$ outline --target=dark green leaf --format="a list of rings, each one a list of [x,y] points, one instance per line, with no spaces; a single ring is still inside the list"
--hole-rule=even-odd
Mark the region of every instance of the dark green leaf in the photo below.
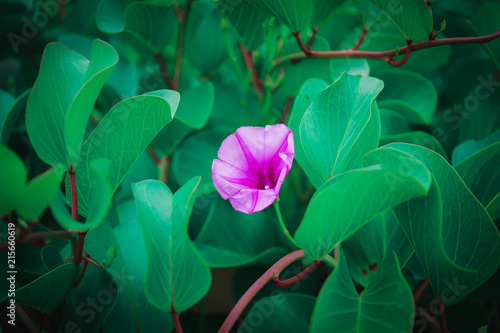
[[[311,21],[313,13],[313,5],[311,0],[298,0],[294,1],[282,0],[246,0],[250,3],[260,8],[265,10],[270,14],[276,17],[286,25],[293,31],[300,31],[308,27]]]
[[[342,4],[343,0],[312,0],[313,13],[310,25],[314,28],[319,26]]]
[[[498,31],[498,27],[500,26],[500,3],[497,1],[492,1],[480,7],[478,11],[472,16],[471,21],[472,25],[474,29],[478,35],[486,35],[493,34]],[[500,68],[500,40],[493,40],[483,45],[489,50],[489,51],[496,63],[497,68]]]
[[[8,213],[14,209],[16,198],[24,188],[27,177],[27,172],[21,159],[12,151],[8,148],[0,144],[0,158],[2,162],[0,164],[0,214]]]
[[[5,118],[2,122],[1,118],[4,111],[0,111],[0,139],[1,139],[0,143],[6,145],[14,128],[16,122],[23,110],[25,109],[30,90],[27,90],[20,95],[15,101],[11,109],[7,110],[7,115],[6,113]]]

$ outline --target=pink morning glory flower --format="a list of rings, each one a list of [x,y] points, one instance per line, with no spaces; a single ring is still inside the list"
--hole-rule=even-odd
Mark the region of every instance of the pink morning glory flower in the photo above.
[[[264,127],[240,127],[237,131],[226,138],[223,142],[218,152],[218,158],[213,161],[212,169],[213,183],[224,200],[229,199],[234,209],[241,212],[249,214],[263,210],[274,202],[278,196],[282,184],[292,165],[294,154],[293,132],[284,124],[277,124]]]

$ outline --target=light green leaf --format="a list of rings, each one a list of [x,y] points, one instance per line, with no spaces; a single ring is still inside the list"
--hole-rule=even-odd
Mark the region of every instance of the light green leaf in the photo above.
[[[70,289],[75,279],[76,275],[80,270],[80,267],[71,262],[60,266],[26,285],[16,290],[15,295],[16,302],[29,306],[44,312],[48,311],[64,297]],[[8,302],[9,298],[6,296],[1,302]]]
[[[379,144],[381,146],[397,142],[414,144],[420,146],[427,148],[436,152],[442,156],[447,160],[447,154],[440,142],[436,138],[430,134],[426,132],[420,131],[412,131],[404,133],[395,135],[384,136],[380,139]]]
[[[360,78],[344,73],[340,78],[329,87],[321,92],[305,112],[300,125],[300,139],[306,155],[310,163],[321,177],[325,181],[336,175],[359,166],[363,155],[378,146],[380,128],[378,110],[373,102],[384,86],[382,81],[370,77],[366,78]]]
[[[427,196],[413,199],[394,208],[396,214],[418,257],[436,295],[446,304],[455,303],[461,300],[470,292],[486,281],[497,269],[500,264],[500,237],[499,233],[485,209],[469,190],[454,169],[438,154],[425,148],[414,145],[394,143],[379,149],[379,153],[368,154],[366,159],[372,162],[378,162],[381,150],[388,154],[394,154],[399,151],[411,155],[421,161],[432,174],[432,185]]]
[[[465,141],[454,148],[452,157],[453,165],[457,165],[472,155],[478,152],[482,149],[490,145],[500,141],[500,130],[487,137],[481,140],[473,140],[473,139]]]
[[[412,122],[422,124],[428,124],[436,110],[438,97],[434,85],[425,77],[417,73],[399,69],[381,71],[376,77],[384,82],[385,89],[380,94],[377,100],[379,107],[391,110],[400,114]]]
[[[27,171],[21,159],[12,151],[8,148],[0,144],[0,160],[2,161],[0,164],[0,214],[5,214],[11,212],[15,206],[16,197],[21,193],[24,188],[27,177]]]
[[[207,219],[194,243],[196,247],[207,263],[211,267],[232,267],[249,264],[268,263],[269,259],[273,259],[278,260],[286,254],[284,249],[280,248],[275,233],[269,230],[269,226],[276,222],[266,217],[265,213],[261,212],[248,215],[235,211],[228,202],[219,198],[212,205]]]
[[[118,61],[118,55],[112,46],[96,38],[92,44],[91,56],[89,65],[85,74],[85,82],[78,92],[71,104],[67,113],[64,128],[64,137],[70,162],[75,163],[78,161],[87,123],[99,93],[112,70]]]
[[[89,201],[89,192],[93,181],[89,171],[90,162],[95,159],[102,158],[110,160],[111,166],[108,178],[113,194],[131,167],[140,155],[161,129],[173,119],[180,99],[178,92],[167,90],[160,90],[123,100],[114,106],[106,115],[84,143],[79,161],[75,170],[78,195],[79,215],[87,216]],[[69,197],[69,182],[67,176],[66,183],[66,192]]]
[[[238,332],[242,333],[255,331],[257,329],[259,333],[296,332],[307,332],[309,327],[310,320],[316,299],[308,295],[292,293],[278,293],[278,294],[260,299],[252,308],[245,318],[245,320],[241,325]]]
[[[376,5],[380,11],[388,17],[406,39],[410,39],[416,42],[422,41],[428,39],[433,27],[431,14],[427,6],[424,1],[406,0],[394,0],[390,1],[384,0],[367,0]]]
[[[15,208],[18,214],[27,221],[38,219],[57,192],[60,187],[60,184],[64,174],[65,170],[64,166],[59,165],[36,177],[29,182],[19,193],[16,198]]]
[[[334,177],[319,188],[311,200],[307,208],[303,219],[295,235],[298,245],[305,250],[305,254],[312,259],[319,259],[330,252],[337,245],[349,237],[360,228],[379,214],[388,209],[412,198],[426,195],[430,185],[430,174],[423,164],[407,154],[400,154],[396,156],[380,156],[381,162],[362,169],[353,170]],[[377,154],[376,150],[370,154]]]
[[[108,179],[110,170],[111,163],[107,160],[103,159],[95,159],[90,164],[92,182],[90,186],[88,204],[89,212],[85,224],[74,220],[65,204],[63,194],[59,193],[55,196],[50,204],[51,209],[55,219],[62,227],[68,230],[72,229],[81,231],[88,230],[100,225],[104,220],[110,208],[113,192]]]
[[[186,184],[173,196],[167,186],[158,181],[144,181],[133,185],[133,190],[143,229],[148,255],[148,264],[144,284],[145,294],[149,301],[156,307],[164,311],[172,311],[181,312],[188,309],[207,293],[211,280],[210,271],[192,244],[187,234],[187,222],[194,200],[193,193],[199,183],[199,179],[194,178]]]
[[[393,251],[389,252],[366,288],[359,295],[349,273],[343,252],[339,248],[339,263],[337,267],[324,284],[317,299],[311,322],[310,332],[330,332],[333,326],[338,332],[408,332],[412,331],[414,307],[412,292],[401,272],[396,255]]]
[[[324,182],[318,173],[315,168],[313,168],[306,155],[300,141],[299,126],[304,114],[308,108],[313,102],[321,91],[328,87],[328,84],[322,80],[313,78],[304,82],[293,104],[293,107],[288,125],[294,135],[295,158],[307,175],[312,184],[317,188],[323,184]]]

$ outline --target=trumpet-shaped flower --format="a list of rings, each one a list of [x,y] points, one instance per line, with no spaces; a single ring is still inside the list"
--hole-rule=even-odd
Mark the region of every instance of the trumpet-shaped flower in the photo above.
[[[218,152],[218,159],[213,160],[212,173],[214,185],[224,200],[229,200],[235,210],[249,214],[263,210],[274,202],[278,195],[283,182],[292,165],[294,154],[293,132],[284,124],[277,124],[264,127],[242,127],[225,139]]]

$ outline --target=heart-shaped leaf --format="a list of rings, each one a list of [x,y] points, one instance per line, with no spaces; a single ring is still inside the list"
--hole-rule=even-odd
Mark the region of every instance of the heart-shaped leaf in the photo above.
[[[200,178],[193,178],[173,195],[165,184],[158,181],[144,181],[133,185],[133,190],[144,234],[148,256],[148,264],[144,284],[145,294],[149,301],[156,307],[164,311],[173,312],[171,311],[181,312],[188,309],[207,293],[211,280],[210,271],[190,240],[187,234],[187,223],[194,200],[194,192],[199,183]]]
[[[307,158],[324,182],[325,181],[340,173],[356,168],[362,164],[361,159],[365,153],[377,147],[378,143],[380,130],[378,110],[374,105],[375,98],[379,94],[383,87],[382,81],[371,77],[359,78],[345,73],[329,87],[321,92],[305,112],[300,125],[300,139]]]
[[[310,332],[331,332],[332,327],[341,332],[410,332],[413,326],[414,304],[411,290],[401,272],[397,257],[393,251],[389,252],[366,288],[359,295],[352,281],[343,251],[339,248],[339,259],[337,267],[324,284],[317,299],[311,322]]]

